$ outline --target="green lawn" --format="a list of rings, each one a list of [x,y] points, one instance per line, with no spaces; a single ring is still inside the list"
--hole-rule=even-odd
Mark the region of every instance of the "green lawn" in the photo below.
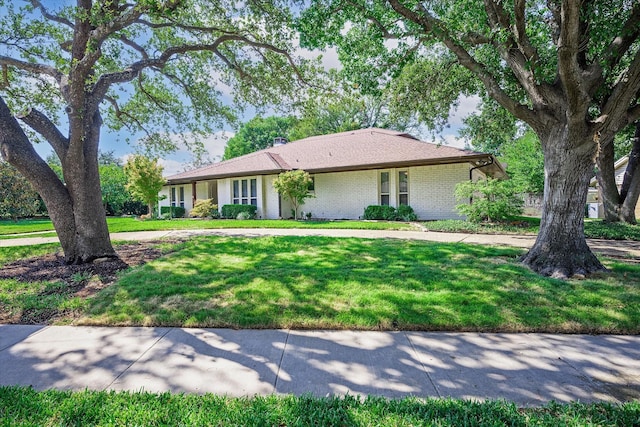
[[[244,228],[289,228],[320,229],[358,229],[381,230],[415,230],[417,225],[400,222],[370,221],[303,221],[281,220],[204,220],[183,219],[163,220],[151,220],[143,221],[128,217],[109,217],[107,221],[111,232],[145,231],[158,230],[187,229]],[[500,234],[537,234],[540,222],[539,218],[519,217],[506,223],[479,224],[461,220],[426,221],[421,223],[422,228],[431,231]],[[640,241],[640,225],[616,224],[607,224],[600,220],[586,219],[585,224],[585,233],[587,237],[604,239]],[[14,235],[21,233],[30,233],[52,231],[53,227],[50,221],[41,219],[33,220],[27,219],[16,222],[10,221],[0,221],[0,239],[20,237]],[[41,236],[53,236],[56,234],[37,234]]]
[[[410,223],[378,221],[352,221],[348,220],[324,221],[262,220],[226,220],[222,219],[212,220],[179,219],[165,220],[147,220],[143,221],[129,217],[109,217],[107,220],[110,232],[121,232],[167,230],[200,229],[243,228],[283,228],[290,229],[294,228],[307,229],[358,229],[381,230],[417,230],[416,226]],[[54,230],[50,220],[34,219],[25,219],[17,222],[9,221],[0,221],[0,238],[25,237],[14,235],[25,233],[38,233]]]
[[[203,395],[191,395],[166,393],[94,391],[73,392],[53,390],[38,392],[30,388],[12,387],[0,387],[0,421],[5,425],[44,426],[61,425],[146,425],[233,426],[342,426],[517,426],[637,426],[640,422],[640,403],[632,402],[616,405],[604,403],[585,404],[577,403],[563,405],[552,403],[540,408],[518,408],[514,404],[502,401],[492,401],[481,403],[448,399],[422,399],[410,398],[391,400],[379,397],[358,398],[353,396],[317,398],[312,397],[276,396],[245,398],[234,398],[209,394]]]
[[[471,245],[392,240],[345,239],[319,237],[274,237],[246,238],[213,236],[194,239],[186,243],[176,252],[123,275],[119,281],[90,301],[80,324],[111,325],[180,326],[195,327],[383,329],[466,331],[528,331],[600,333],[639,333],[640,326],[640,266],[614,261],[605,261],[612,272],[584,280],[561,281],[538,276],[516,262],[521,250],[510,248],[496,248]]]

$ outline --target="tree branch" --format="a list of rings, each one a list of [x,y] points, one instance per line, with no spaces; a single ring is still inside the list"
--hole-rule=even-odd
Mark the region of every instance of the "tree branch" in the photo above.
[[[580,116],[580,112],[586,110],[590,98],[584,89],[583,80],[581,74],[581,70],[578,61],[578,55],[580,48],[580,22],[581,2],[575,1],[563,0],[561,8],[560,37],[558,41],[558,70],[560,79],[564,87],[564,93],[567,99],[570,116],[575,117]]]
[[[149,59],[149,56],[145,49],[141,46],[135,42],[129,39],[122,35],[121,35],[119,39],[126,45],[130,47],[136,51],[141,55],[143,59]]]
[[[390,5],[395,11],[408,20],[421,26],[425,32],[435,37],[445,44],[450,51],[456,55],[460,64],[469,70],[481,80],[490,96],[493,98],[516,117],[530,124],[540,122],[539,117],[535,114],[528,107],[517,102],[510,97],[500,86],[493,76],[487,71],[485,67],[474,59],[469,52],[457,43],[453,39],[446,31],[445,27],[424,8],[421,15],[409,9],[397,0],[388,0]]]
[[[43,74],[52,77],[59,83],[63,80],[64,76],[62,72],[51,66],[43,64],[26,62],[11,57],[0,55],[0,65],[12,66],[22,70],[36,74]]]
[[[121,110],[115,98],[109,96],[105,96],[105,100],[113,106],[116,116],[118,119],[123,116],[129,119],[134,122],[138,129],[136,129],[131,126],[125,121],[122,122],[129,128],[133,130],[141,130],[149,137],[152,133],[134,116],[127,111]]]
[[[621,126],[623,127],[633,122],[633,109],[629,107],[637,99],[640,92],[640,49],[636,54],[633,60],[624,74],[620,76],[617,82],[613,88],[602,109],[600,116],[595,122],[599,124],[603,130],[616,133],[620,124],[611,122],[611,118],[621,117],[626,119],[626,123]]]
[[[72,29],[74,28],[73,23],[65,18],[59,16],[51,13],[45,8],[39,0],[31,0],[32,7],[39,9],[40,13],[47,19],[64,25]]]
[[[219,37],[213,43],[207,44],[185,45],[171,47],[162,52],[159,57],[140,60],[121,72],[111,73],[102,75],[95,84],[93,91],[94,96],[100,99],[104,97],[109,87],[114,84],[131,81],[138,75],[141,70],[152,67],[160,69],[174,56],[191,52],[209,51],[215,53],[223,62],[237,71],[240,69],[230,62],[218,49],[221,44],[228,42],[236,41],[241,42],[251,47],[267,50],[284,56],[292,67],[298,79],[306,84],[310,84],[303,77],[290,54],[285,50],[266,43],[252,40],[244,36],[236,34],[227,34]]]
[[[17,116],[22,121],[46,139],[52,147],[60,159],[64,159],[66,156],[67,150],[69,146],[69,141],[59,130],[54,123],[50,121],[48,117],[41,112],[35,109],[30,109],[26,114]]]
[[[604,63],[609,64],[608,68],[613,69],[618,65],[620,61],[628,51],[636,40],[640,37],[640,3],[636,1],[629,17],[623,26],[619,36],[615,37],[610,44],[608,48],[604,50],[606,56],[601,61],[595,60],[594,64]]]

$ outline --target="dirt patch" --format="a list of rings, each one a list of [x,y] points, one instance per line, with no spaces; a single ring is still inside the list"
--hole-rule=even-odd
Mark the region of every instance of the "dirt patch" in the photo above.
[[[159,245],[168,241],[145,241],[114,246],[119,259],[103,259],[89,264],[79,265],[66,265],[62,253],[58,253],[18,260],[4,265],[0,270],[0,279],[15,279],[22,282],[57,282],[57,286],[47,286],[39,295],[43,296],[57,294],[75,297],[88,298],[114,283],[118,276],[119,272],[128,268],[141,265],[167,254],[167,250],[163,250]],[[18,313],[10,313],[0,305],[0,323],[41,324],[48,324],[64,318],[70,320],[74,317],[75,313],[62,313],[55,309],[26,309]],[[180,243],[176,240],[168,243]]]

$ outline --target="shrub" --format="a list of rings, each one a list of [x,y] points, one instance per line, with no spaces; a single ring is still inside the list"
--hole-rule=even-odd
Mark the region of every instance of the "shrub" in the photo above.
[[[253,218],[249,212],[245,211],[243,211],[238,214],[236,218],[238,220],[248,220]]]
[[[398,220],[407,221],[415,221],[417,220],[417,216],[414,211],[412,207],[408,205],[400,205],[397,209],[396,215]]]
[[[397,215],[395,208],[391,206],[379,205],[370,205],[365,208],[363,218],[366,220],[396,220]]]
[[[204,199],[196,201],[195,205],[189,214],[190,217],[203,218],[211,217],[212,218],[219,218],[218,206],[210,199]]]
[[[510,181],[498,180],[490,178],[474,182],[464,182],[457,185],[455,192],[456,197],[459,201],[472,199],[472,203],[465,203],[457,205],[456,208],[461,214],[466,215],[467,219],[472,222],[493,221],[503,221],[521,214],[523,210],[523,201],[516,192],[513,183]]]
[[[171,218],[180,218],[184,217],[185,213],[185,208],[177,206],[163,206],[161,207],[161,211],[160,213],[162,217],[167,216]]]
[[[253,205],[232,204],[222,205],[221,214],[222,218],[229,219],[237,219],[239,214],[242,212],[248,212],[249,217],[245,219],[252,219],[256,217],[257,207]]]

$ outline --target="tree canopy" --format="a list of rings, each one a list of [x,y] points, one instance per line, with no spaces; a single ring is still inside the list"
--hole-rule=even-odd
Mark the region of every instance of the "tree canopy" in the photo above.
[[[540,232],[535,244],[523,259],[524,263],[542,274],[562,277],[587,274],[605,269],[585,243],[583,218],[588,186],[598,152],[611,145],[616,134],[640,117],[640,3],[621,0],[602,2],[574,0],[542,1],[463,0],[455,1],[438,0],[427,3],[399,0],[314,0],[299,22],[303,45],[315,47],[337,46],[340,59],[352,81],[367,90],[374,91],[381,87],[392,87],[396,105],[415,111],[423,122],[435,127],[444,125],[451,109],[463,95],[477,94],[493,100],[517,119],[527,124],[539,138],[544,157],[546,179]]]
[[[3,158],[16,167],[32,184],[42,197],[55,226],[68,262],[80,263],[115,254],[109,238],[100,191],[97,155],[102,124],[117,130],[126,129],[132,134],[146,132],[145,144],[157,152],[171,150],[181,142],[195,150],[193,142],[170,136],[209,134],[222,123],[235,119],[236,109],[247,103],[260,107],[276,103],[284,107],[295,100],[296,89],[307,82],[308,62],[293,57],[295,37],[287,1],[183,0],[92,1],[58,2],[0,0],[0,67],[3,71],[0,86],[0,149]],[[38,140],[49,142],[61,162],[64,184],[38,155],[31,145]]]
[[[224,151],[223,160],[226,160],[270,147],[274,142],[275,138],[282,137],[288,139],[290,131],[297,121],[296,117],[281,117],[273,116],[264,118],[257,116],[241,126],[236,134],[228,141]]]
[[[157,159],[153,159],[142,155],[132,155],[123,168],[127,178],[126,188],[130,191],[133,197],[147,204],[149,215],[153,216],[154,208],[157,204],[159,200],[159,193],[166,181],[162,176],[163,168],[158,164]]]

